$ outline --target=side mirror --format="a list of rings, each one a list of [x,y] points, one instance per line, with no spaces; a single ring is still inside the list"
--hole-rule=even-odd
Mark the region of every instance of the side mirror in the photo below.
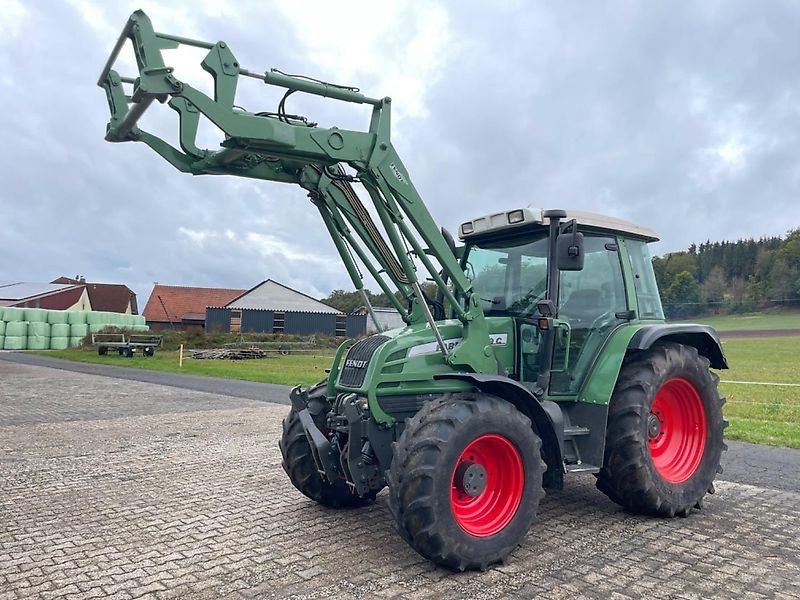
[[[584,267],[584,237],[582,233],[576,232],[574,226],[572,233],[561,233],[556,240],[556,259],[558,271],[581,271]]]

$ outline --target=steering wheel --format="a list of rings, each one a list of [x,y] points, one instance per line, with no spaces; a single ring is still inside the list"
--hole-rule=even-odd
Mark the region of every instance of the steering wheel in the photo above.
[[[525,317],[531,316],[538,308],[538,303],[544,299],[546,295],[546,289],[537,295],[535,290],[531,290],[522,298],[514,302],[511,306],[513,307],[516,305],[524,306],[520,312],[520,316]]]

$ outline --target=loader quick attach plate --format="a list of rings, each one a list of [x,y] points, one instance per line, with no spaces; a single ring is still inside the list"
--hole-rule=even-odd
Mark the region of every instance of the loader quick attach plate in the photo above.
[[[378,348],[391,338],[381,335],[375,335],[353,345],[346,356],[340,377],[340,384],[345,386],[357,388],[363,384],[369,362]]]

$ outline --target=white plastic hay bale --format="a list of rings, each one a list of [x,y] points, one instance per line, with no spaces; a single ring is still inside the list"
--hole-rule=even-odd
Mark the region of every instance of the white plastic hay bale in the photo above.
[[[82,338],[89,334],[89,325],[84,323],[78,323],[70,325],[70,330],[69,337],[75,337]]]
[[[25,308],[24,311],[24,320],[31,322],[40,322],[47,323],[47,310],[38,308]]]
[[[61,310],[49,310],[47,313],[47,322],[52,325],[59,324],[69,324],[69,311]]]
[[[138,324],[132,326],[132,331],[138,333],[147,332],[151,331],[148,325]]]
[[[5,321],[0,320],[0,335],[4,336],[5,335],[6,325]]]
[[[28,328],[28,337],[50,337],[51,334],[50,331],[51,326],[45,322],[37,321],[39,322],[30,322]]]
[[[66,311],[68,314],[68,321],[67,321],[70,325],[83,324],[87,324],[87,312],[83,311]]]
[[[25,310],[20,308],[14,307],[4,307],[2,319],[6,322],[19,322],[24,321],[24,314]]]
[[[86,322],[90,325],[96,325],[101,324],[105,325],[108,321],[108,313],[101,311],[90,311],[86,313]]]
[[[27,336],[13,336],[5,335],[3,347],[6,350],[25,350],[27,347]]]
[[[58,323],[50,325],[50,337],[70,337],[71,333],[71,325],[64,323]]]
[[[69,347],[73,348],[77,348],[82,346],[84,340],[84,336],[78,337],[71,337],[73,336],[69,337]]]
[[[134,325],[146,325],[146,320],[144,316],[142,315],[133,315],[134,319]]]
[[[28,329],[29,323],[25,321],[12,321],[6,323],[6,328],[5,333],[6,337],[27,337],[28,333]]]
[[[55,337],[50,337],[50,349],[57,350],[66,350],[69,346],[69,342],[70,338],[67,336],[59,336]]]
[[[29,335],[27,338],[27,349],[32,350],[46,350],[50,348],[50,336],[33,336]]]

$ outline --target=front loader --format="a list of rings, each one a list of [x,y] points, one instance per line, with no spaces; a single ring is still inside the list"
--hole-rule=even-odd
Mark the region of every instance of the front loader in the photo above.
[[[630,511],[662,517],[685,516],[701,506],[720,468],[725,423],[714,369],[728,368],[717,334],[708,326],[665,324],[647,244],[657,239],[652,230],[610,217],[576,211],[520,209],[496,212],[460,224],[458,243],[434,222],[390,138],[391,98],[370,98],[354,88],[278,71],[255,72],[242,67],[224,42],[209,43],[156,32],[144,12],[131,15],[97,83],[106,93],[111,114],[105,137],[110,142],[142,141],[180,171],[196,175],[231,175],[300,185],[319,212],[354,285],[372,314],[364,288],[364,271],[381,286],[406,326],[344,343],[337,349],[327,379],[310,388],[294,387],[280,442],[284,470],[300,493],[328,507],[353,507],[369,503],[388,486],[388,506],[400,535],[421,555],[454,570],[481,569],[506,558],[523,539],[534,520],[544,488],[561,488],[568,473],[594,473],[599,490]],[[366,130],[324,128],[286,110],[287,99],[298,92],[371,107],[372,115]],[[213,98],[175,77],[161,51],[184,45],[208,50],[201,67],[213,77]],[[243,76],[286,90],[276,110],[252,112],[235,105],[236,87]],[[154,101],[167,104],[179,114],[179,149],[139,127],[139,120]],[[217,149],[198,148],[197,134],[201,116],[225,133]],[[113,65],[129,40],[139,72],[135,77],[120,76]]]

